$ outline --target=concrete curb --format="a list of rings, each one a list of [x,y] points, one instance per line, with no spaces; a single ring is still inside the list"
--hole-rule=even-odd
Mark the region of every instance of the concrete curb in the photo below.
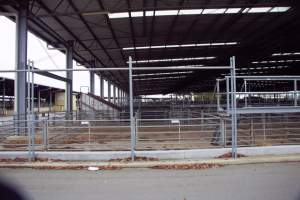
[[[203,149],[181,150],[166,150],[144,151],[135,151],[137,157],[150,157],[157,158],[161,160],[171,160],[202,159],[211,159],[227,153],[231,151],[231,148],[218,148],[214,149]],[[77,152],[59,151],[47,151],[45,152],[37,151],[36,156],[40,158],[56,159],[70,161],[107,161],[111,159],[131,157],[130,151],[115,151],[97,152],[81,151]],[[238,147],[238,153],[248,156],[256,156],[279,155],[296,154],[300,154],[300,145],[284,145],[280,146],[254,147]],[[10,151],[6,152],[0,152],[0,159],[7,158],[7,159],[22,158],[28,158],[28,151],[16,151],[14,152]]]
[[[90,166],[105,167],[128,168],[151,168],[155,166],[166,165],[175,165],[198,164],[204,164],[202,163],[210,164],[233,165],[255,164],[264,163],[270,163],[293,162],[300,162],[300,154],[295,154],[293,155],[269,156],[246,157],[235,159],[217,159],[195,160],[172,160],[158,161],[136,162],[127,162],[129,163],[121,162],[31,162],[4,162],[0,163],[0,168],[31,168],[35,169],[48,168],[54,168],[52,169],[59,168],[72,169],[77,167],[86,168]]]

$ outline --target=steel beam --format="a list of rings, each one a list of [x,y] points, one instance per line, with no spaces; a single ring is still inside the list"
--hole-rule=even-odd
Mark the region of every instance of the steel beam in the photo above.
[[[14,110],[16,115],[17,115],[17,120],[25,120],[26,118],[26,106],[25,102],[26,96],[26,75],[27,51],[27,38],[28,24],[27,20],[28,16],[28,1],[24,1],[24,4],[22,4],[18,13],[18,16],[16,20],[16,70],[24,70],[23,72],[17,73],[15,75],[15,86],[14,90],[15,102]]]
[[[71,81],[66,83],[65,101],[65,107],[67,114],[71,114],[72,112],[73,104],[73,100],[72,96],[73,90],[72,84],[73,80],[73,71],[66,71],[66,75],[67,79],[71,80]],[[66,69],[73,69],[73,41],[69,41],[68,44],[66,52]]]
[[[57,74],[50,73],[46,71],[41,71],[43,72],[36,72],[37,74],[47,77],[61,81],[65,82],[69,82],[72,80],[67,79],[67,78],[56,75]],[[35,69],[39,70],[37,68],[33,68]]]
[[[134,71],[145,71],[149,70],[151,71],[155,70],[159,71],[170,70],[217,70],[215,69],[221,70],[221,69],[225,70],[227,69],[228,70],[232,68],[229,66],[200,66],[198,67],[186,65],[187,66],[178,66],[158,67],[136,67],[131,69]],[[34,69],[30,71],[36,73],[43,72],[53,72],[72,71],[122,71],[120,70],[128,71],[129,69],[130,68],[120,67],[117,67],[113,68],[91,68],[71,69]],[[25,72],[27,71],[25,70],[0,70],[0,73]]]

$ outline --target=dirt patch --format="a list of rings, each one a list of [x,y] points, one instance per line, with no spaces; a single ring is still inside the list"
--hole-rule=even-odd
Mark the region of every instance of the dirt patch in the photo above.
[[[2,158],[4,159],[0,159],[0,162],[26,162],[29,160],[26,158],[16,158],[12,159]]]
[[[58,159],[43,158],[36,157],[35,160],[37,162],[66,162],[64,160]]]
[[[136,157],[135,156],[134,161],[159,161],[159,159],[158,158],[150,157]],[[132,158],[130,157],[125,157],[127,158],[123,158],[111,159],[108,161],[112,162],[131,162],[132,160]]]
[[[222,155],[215,157],[218,158],[232,158],[232,152],[227,152],[229,153],[226,153]],[[237,158],[246,157],[248,156],[241,154],[237,153]]]
[[[6,145],[15,144],[26,144],[24,145],[28,144],[28,136],[8,136],[8,138],[7,136],[3,142],[3,144],[8,144]],[[41,136],[35,136],[35,144],[42,144],[42,140]]]
[[[28,158],[16,158],[12,159],[5,158],[1,159],[0,158],[0,163],[3,162],[7,163],[22,162],[28,162]],[[42,158],[37,157],[34,161],[37,162],[63,162],[63,160],[58,159]]]
[[[204,169],[217,168],[225,166],[220,164],[203,163],[197,163],[195,164],[176,164],[160,165],[154,166],[150,168],[155,169],[165,169],[169,170],[170,169],[181,170],[198,169]]]

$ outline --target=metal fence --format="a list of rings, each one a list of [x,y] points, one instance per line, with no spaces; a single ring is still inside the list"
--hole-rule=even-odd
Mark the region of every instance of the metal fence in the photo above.
[[[216,117],[207,117],[203,118],[197,118],[153,119],[136,119],[136,149],[182,149],[205,148],[210,148],[218,146],[222,147],[225,140],[224,135],[224,131],[221,131],[222,118]]]
[[[51,120],[44,119],[40,120],[12,120],[0,121],[0,151],[22,151],[32,149],[36,151],[96,151],[119,150],[130,150],[131,144],[130,119],[100,120]],[[134,125],[135,129],[134,137],[136,150],[155,150],[216,148],[231,147],[231,120],[226,116],[208,114],[204,114],[203,117],[185,118],[142,119],[136,116]],[[244,146],[260,146],[300,144],[300,115],[295,113],[293,114],[286,113],[284,114],[262,114],[242,115],[238,117],[238,131],[237,144],[239,147]],[[35,130],[28,134],[30,128]]]

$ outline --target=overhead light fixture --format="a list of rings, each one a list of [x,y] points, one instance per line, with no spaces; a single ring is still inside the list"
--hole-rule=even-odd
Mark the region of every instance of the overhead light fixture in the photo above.
[[[300,55],[300,52],[288,52],[284,53],[273,53],[272,56],[291,56]]]
[[[193,71],[181,71],[177,72],[161,72],[157,73],[141,74],[135,74],[131,75],[134,77],[138,77],[153,76],[157,76],[172,75],[191,74],[195,72]]]
[[[142,17],[165,16],[186,15],[212,15],[231,14],[235,14],[240,13],[241,9],[243,14],[260,13],[276,13],[287,12],[291,7],[285,6],[287,7],[261,7],[241,8],[242,7],[236,8],[225,8],[203,9],[186,9],[168,10],[164,10],[136,11],[132,11],[131,13],[131,17]],[[107,13],[109,18],[113,19],[120,18],[129,18],[129,12],[117,12],[115,13]]]
[[[226,42],[222,43],[206,43],[190,44],[172,45],[158,45],[148,46],[130,47],[125,47],[121,49],[124,50],[134,50],[147,49],[151,49],[168,48],[173,48],[190,47],[197,47],[214,46],[223,46],[236,45],[239,43],[237,42]]]
[[[134,78],[133,81],[138,81],[153,80],[158,80],[173,79],[180,79],[188,77],[184,75],[185,76],[179,76],[165,77],[160,77],[146,78]]]
[[[134,63],[149,63],[166,62],[170,62],[185,61],[202,60],[209,60],[217,58],[215,57],[189,57],[185,58],[178,58],[162,59],[155,59],[143,60],[139,60],[131,61]],[[128,64],[128,61],[127,62]]]
[[[260,61],[254,61],[250,63],[254,64],[259,64],[274,63],[287,63],[296,62],[300,62],[300,59],[291,59],[287,60],[270,60],[266,61],[268,60]]]

